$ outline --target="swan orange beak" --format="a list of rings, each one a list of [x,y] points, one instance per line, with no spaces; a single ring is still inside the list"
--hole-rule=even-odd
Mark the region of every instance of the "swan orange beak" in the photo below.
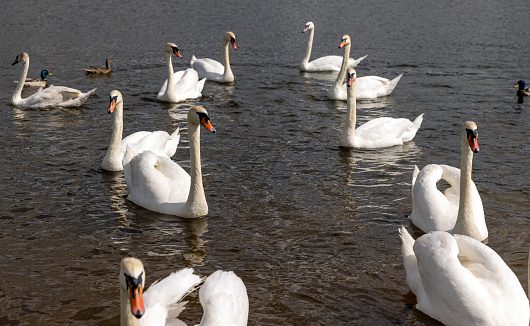
[[[232,37],[230,42],[234,49],[237,50],[236,42],[234,38],[233,39]]]
[[[114,110],[116,105],[116,99],[112,98],[110,101],[109,106],[107,110],[107,111],[110,115]]]
[[[182,56],[179,51],[178,48],[173,48],[173,53],[180,58],[182,58]]]
[[[474,153],[478,153],[480,149],[479,148],[477,138],[477,136],[471,135],[468,136],[468,141],[471,149]]]
[[[309,27],[310,26],[306,25],[302,32],[302,33],[306,32],[309,28]]]
[[[216,131],[215,128],[211,125],[209,119],[208,120],[206,116],[203,116],[200,121],[201,125],[202,125],[209,131],[213,133],[217,132]]]
[[[351,74],[348,74],[347,86],[350,87],[352,86],[354,79],[355,75],[353,74],[349,75]]]
[[[346,43],[346,39],[342,39],[340,43],[339,48],[342,48]]]
[[[137,318],[139,319],[140,318],[144,315],[145,311],[142,294],[142,286],[140,283],[137,288],[132,289],[134,288],[131,286],[129,286],[129,296],[131,309],[131,313]]]

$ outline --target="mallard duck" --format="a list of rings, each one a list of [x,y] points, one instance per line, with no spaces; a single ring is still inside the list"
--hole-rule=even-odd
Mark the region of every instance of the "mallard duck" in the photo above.
[[[519,88],[517,92],[517,96],[530,96],[530,87],[525,87],[525,82],[524,80],[520,80],[513,86]]]
[[[111,72],[110,62],[111,64],[112,62],[112,60],[110,59],[106,59],[106,66],[105,68],[96,66],[92,66],[87,69],[85,69],[87,74],[106,74]]]
[[[42,87],[46,88],[48,87],[48,83],[47,76],[50,75],[50,76],[54,74],[49,73],[48,70],[42,70],[40,75],[40,79],[32,78],[26,78],[24,84],[24,86],[31,87]],[[18,80],[13,82],[18,83]]]

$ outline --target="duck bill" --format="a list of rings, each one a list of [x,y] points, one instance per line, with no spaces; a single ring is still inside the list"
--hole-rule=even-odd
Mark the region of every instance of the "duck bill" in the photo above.
[[[202,117],[201,122],[200,120],[201,125],[202,125],[209,131],[213,133],[217,132],[216,131],[215,128],[211,125],[209,120],[205,117]]]
[[[145,308],[143,302],[142,291],[142,287],[140,284],[138,287],[133,289],[132,287],[129,287],[129,295],[131,312],[135,317],[139,319],[143,316],[145,312]]]
[[[480,149],[479,148],[477,138],[472,135],[468,136],[468,141],[471,149],[474,153],[478,153]]]
[[[237,48],[236,44],[235,39],[232,38],[230,42],[232,46],[236,51],[237,49]]]
[[[109,104],[109,106],[107,110],[107,111],[109,114],[113,113],[114,110],[116,105],[116,100],[112,99]]]

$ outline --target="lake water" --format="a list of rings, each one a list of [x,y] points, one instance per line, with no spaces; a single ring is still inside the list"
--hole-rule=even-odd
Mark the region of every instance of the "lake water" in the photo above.
[[[465,120],[478,123],[480,152],[474,156],[473,177],[482,198],[490,236],[487,243],[511,266],[526,290],[530,219],[530,136],[529,101],[519,104],[513,86],[520,78],[530,80],[528,10],[524,0],[507,3],[490,0],[450,1],[306,1],[301,3],[242,1],[169,1],[110,3],[102,1],[1,1],[0,24],[2,31],[0,97],[2,144],[0,151],[0,325],[115,325],[119,323],[119,260],[130,255],[144,260],[148,284],[182,267],[192,267],[204,277],[218,269],[233,270],[245,281],[250,301],[249,325],[440,325],[414,308],[415,299],[406,282],[397,229],[402,223],[417,237],[423,234],[406,219],[411,210],[410,184],[414,165],[421,167],[431,163],[460,165],[460,129]],[[109,91],[119,89],[124,97],[124,136],[140,130],[182,130],[181,144],[174,158],[188,170],[189,151],[185,118],[188,107],[202,104],[209,112],[216,134],[202,133],[201,148],[205,190],[210,210],[205,218],[187,219],[150,212],[129,202],[122,173],[103,173],[99,167],[110,139],[112,117],[106,113]],[[425,112],[423,125],[411,143],[378,151],[339,150],[338,139],[347,103],[327,100],[326,94],[336,74],[298,72],[308,35],[300,33],[309,19],[316,24],[312,58],[342,53],[338,46],[343,33],[352,36],[352,57],[368,56],[357,68],[358,75],[403,76],[392,96],[358,104],[358,124],[380,116],[412,118]],[[221,38],[228,29],[236,34],[238,50],[229,52],[236,83],[229,85],[207,82],[201,99],[174,105],[159,103],[155,97],[167,76],[162,49],[167,42],[177,43],[184,59],[172,58],[176,71],[187,68],[192,55],[221,59]],[[29,76],[37,76],[43,68],[52,72],[51,83],[83,90],[99,88],[80,108],[35,110],[12,107],[10,99],[22,65],[10,66],[18,53],[25,51],[31,56]],[[199,323],[202,309],[194,293],[181,317],[189,325]],[[85,76],[83,68],[104,64],[105,58],[112,58],[112,76],[95,78]]]

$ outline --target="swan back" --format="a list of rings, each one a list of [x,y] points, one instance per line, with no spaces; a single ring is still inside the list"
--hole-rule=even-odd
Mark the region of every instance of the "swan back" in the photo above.
[[[247,291],[243,281],[232,271],[226,272],[219,270],[209,276],[199,290],[200,301],[204,311],[200,326],[246,326],[248,321],[249,305]]]

